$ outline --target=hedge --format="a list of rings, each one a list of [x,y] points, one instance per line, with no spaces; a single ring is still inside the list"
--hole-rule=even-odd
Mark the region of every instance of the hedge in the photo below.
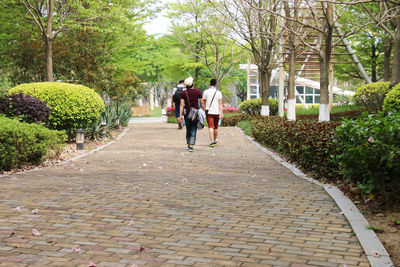
[[[49,128],[60,130],[68,130],[84,127],[97,120],[104,109],[104,104],[102,98],[93,90],[85,86],[65,83],[49,82],[22,84],[10,89],[9,94],[18,93],[20,92],[39,99],[46,103],[50,109],[50,116],[48,122]]]
[[[331,151],[334,150],[333,140],[335,136],[336,128],[341,123],[333,122],[321,122],[310,120],[287,121],[286,118],[276,117],[259,117],[252,120],[252,130],[254,138],[259,142],[286,156],[289,160],[297,163],[305,170],[311,173],[316,177],[331,180],[335,180],[340,177],[338,165],[331,159]]]
[[[47,157],[51,157],[51,151],[58,155],[63,148],[66,140],[66,135],[64,132],[51,130],[39,125],[26,123],[0,116],[0,170],[8,170],[19,167],[23,164],[37,164]]]

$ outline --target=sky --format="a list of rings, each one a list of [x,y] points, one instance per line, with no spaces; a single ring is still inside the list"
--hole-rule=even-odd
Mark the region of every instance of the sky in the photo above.
[[[143,27],[147,32],[148,34],[152,35],[165,34],[169,34],[168,27],[172,25],[171,24],[169,18],[163,17],[167,14],[166,10],[164,10],[160,13],[159,13],[157,17],[150,22],[144,25]],[[173,0],[161,0],[160,2],[163,4],[169,3],[175,1]]]

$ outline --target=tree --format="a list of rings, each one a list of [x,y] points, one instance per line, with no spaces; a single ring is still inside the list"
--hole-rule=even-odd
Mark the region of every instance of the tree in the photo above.
[[[391,43],[387,37],[385,40],[385,64],[389,59],[387,51],[390,51],[392,46],[394,51],[392,65],[392,72],[390,81],[392,86],[393,86],[400,82],[400,2],[396,1],[384,0],[377,0],[373,1],[369,0],[367,1],[355,1],[356,4],[360,3],[364,9],[367,14],[372,18],[376,25],[382,29],[390,36]],[[385,75],[387,78],[388,70],[385,70]],[[378,8],[378,12],[374,12],[375,9]]]
[[[261,115],[269,116],[269,107],[268,103],[272,70],[277,66],[277,56],[276,45],[280,35],[277,31],[277,21],[278,17],[275,14],[278,9],[280,1],[274,0],[269,1],[257,0],[209,0],[220,13],[221,23],[230,27],[232,32],[231,39],[236,41],[237,44],[250,52],[253,58],[254,62],[258,67],[261,94],[262,98],[262,104]]]
[[[147,15],[148,9],[144,4],[149,3],[147,0],[139,1],[134,4],[130,1],[126,0],[117,1],[116,3],[97,1],[74,2],[65,0],[51,0],[45,1],[35,0],[31,1],[19,0],[15,1],[5,0],[0,0],[0,3],[6,8],[8,12],[12,13],[17,17],[26,19],[36,26],[37,31],[42,35],[46,50],[46,80],[52,81],[54,77],[53,70],[53,44],[56,38],[59,34],[73,29],[82,28],[89,28],[96,29],[107,17],[107,21],[130,22]],[[121,28],[125,25],[118,25]],[[22,12],[22,7],[25,12]]]

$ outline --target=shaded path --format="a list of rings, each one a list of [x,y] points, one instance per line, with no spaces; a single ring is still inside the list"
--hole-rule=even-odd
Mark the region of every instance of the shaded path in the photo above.
[[[177,265],[206,266],[317,266],[370,266],[348,223],[332,200],[322,188],[298,178],[252,145],[243,135],[233,128],[222,128],[217,148],[209,148],[207,134],[204,130],[200,132],[195,153],[185,152],[184,131],[177,131],[174,124],[135,124],[121,140],[102,150],[68,164],[1,178],[0,193],[0,261],[7,266],[31,265],[54,266],[87,266],[91,260],[99,266],[130,266],[134,264],[152,266],[173,266]],[[31,236],[32,228],[38,229],[43,235]],[[35,207],[40,210],[38,214],[30,213]],[[80,252],[74,254],[71,248],[80,248]],[[21,214],[13,209],[18,206],[22,208]]]

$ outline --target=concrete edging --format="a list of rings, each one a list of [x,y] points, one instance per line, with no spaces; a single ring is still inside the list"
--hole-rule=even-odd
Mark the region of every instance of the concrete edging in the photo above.
[[[74,161],[86,156],[103,149],[110,145],[119,140],[128,132],[130,128],[128,127],[124,129],[114,140],[100,146],[92,150],[85,153],[66,160],[50,166],[40,167],[36,167],[32,169],[20,171],[20,172],[11,173],[11,174],[0,175],[0,178],[10,176],[10,175],[23,173],[37,171],[43,169],[41,168],[57,166],[66,164],[70,162]]]
[[[349,222],[361,245],[372,267],[394,267],[394,265],[390,258],[390,256],[373,230],[366,229],[370,225],[355,205],[343,192],[333,185],[328,184],[324,184],[314,179],[309,177],[292,164],[287,162],[275,153],[264,147],[257,142],[252,138],[244,133],[239,127],[234,127],[237,129],[253,144],[289,170],[298,177],[320,186],[324,188],[325,190],[331,197],[334,200]]]

